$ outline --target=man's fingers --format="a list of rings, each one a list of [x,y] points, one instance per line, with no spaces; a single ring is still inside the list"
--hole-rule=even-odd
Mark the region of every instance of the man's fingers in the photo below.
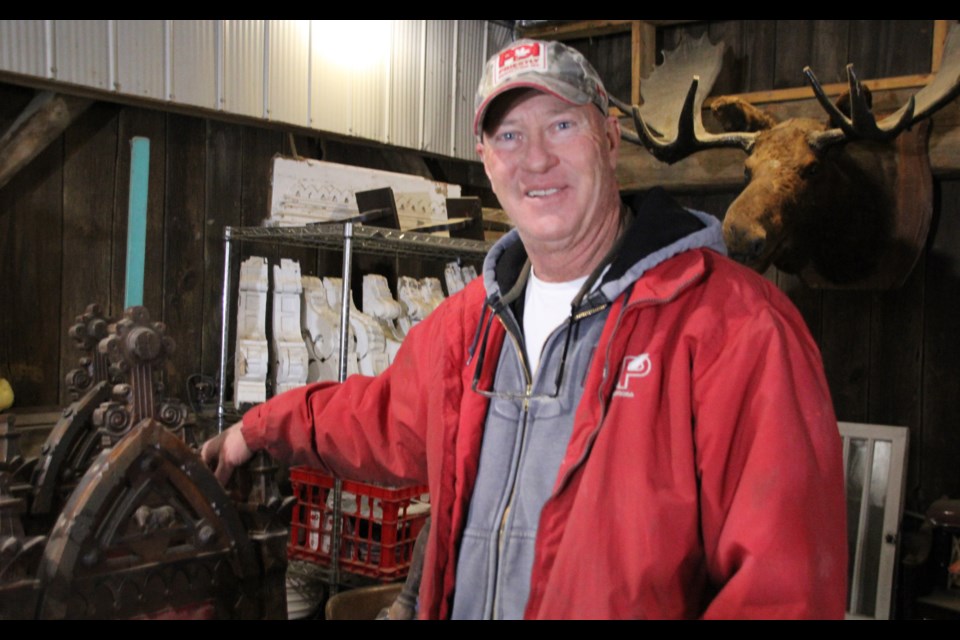
[[[222,486],[226,486],[232,476],[233,470],[233,466],[221,457],[214,472],[215,476]]]
[[[221,433],[205,442],[201,448],[201,459],[209,468],[214,469],[218,460],[223,438],[225,434]]]
[[[244,464],[252,457],[252,453],[247,446],[241,430],[243,424],[237,423],[204,443],[201,449],[201,458],[208,468],[212,469],[216,478],[225,487],[237,466]]]

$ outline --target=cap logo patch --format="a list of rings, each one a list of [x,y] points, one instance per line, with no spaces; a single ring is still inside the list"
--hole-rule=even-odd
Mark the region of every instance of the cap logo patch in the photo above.
[[[505,78],[517,73],[530,70],[546,71],[548,65],[546,51],[539,43],[519,45],[505,50],[499,54],[494,76],[494,84],[498,83]]]

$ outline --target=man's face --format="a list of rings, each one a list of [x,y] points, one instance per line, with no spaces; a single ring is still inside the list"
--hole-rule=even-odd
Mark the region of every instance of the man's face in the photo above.
[[[506,93],[490,106],[482,140],[477,147],[493,189],[506,212],[518,230],[528,251],[570,249],[582,244],[606,217],[619,215],[619,196],[615,173],[620,136],[619,123],[615,117],[606,117],[592,104],[577,106],[569,104],[551,95],[532,90],[518,90]]]

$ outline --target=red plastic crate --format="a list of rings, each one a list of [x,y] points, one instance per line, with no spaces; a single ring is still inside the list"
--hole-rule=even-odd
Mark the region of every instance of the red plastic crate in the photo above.
[[[339,563],[341,571],[375,578],[386,582],[401,579],[408,574],[417,536],[429,515],[429,505],[426,485],[398,489],[342,480],[342,521]],[[293,467],[290,476],[295,499],[288,545],[288,557],[312,562],[325,566],[330,566],[333,525],[333,478],[317,469],[305,467]]]

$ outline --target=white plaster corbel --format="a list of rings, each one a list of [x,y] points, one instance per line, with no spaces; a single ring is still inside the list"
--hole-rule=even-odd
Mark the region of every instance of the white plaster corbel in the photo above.
[[[341,335],[340,324],[340,315],[342,295],[342,278],[326,277],[322,279],[327,298],[327,302],[331,309],[335,311],[337,318],[336,332],[330,338],[334,346],[338,373],[339,369],[340,339]],[[346,371],[347,376],[360,372],[357,354],[357,340],[353,326],[348,326],[347,364]]]
[[[320,278],[315,276],[302,276],[303,302],[301,309],[302,333],[309,358],[307,382],[338,380],[339,366],[339,352],[336,346],[336,338],[339,327],[339,316],[327,303],[326,291]]]
[[[438,307],[445,299],[440,281],[437,277],[425,277],[420,280],[421,294],[426,306],[424,317]]]
[[[462,274],[462,267],[456,262],[451,262],[446,264],[444,274],[448,292],[450,296],[458,292],[464,288],[465,284]]]
[[[237,408],[243,404],[263,402],[266,398],[266,383],[269,359],[265,325],[266,321],[266,298],[269,285],[268,267],[266,258],[253,256],[241,263],[238,287],[237,327],[234,375],[234,401]]]
[[[396,320],[400,318],[402,311],[400,303],[393,299],[385,276],[378,274],[366,274],[363,280],[363,311],[378,321],[385,338],[388,361],[392,363],[404,336],[396,324]]]
[[[300,302],[302,290],[300,266],[295,260],[281,259],[280,265],[274,265],[274,279],[272,324],[273,338],[275,350],[275,374],[274,387],[276,395],[303,385],[307,380],[309,362],[307,350],[302,339]]]

